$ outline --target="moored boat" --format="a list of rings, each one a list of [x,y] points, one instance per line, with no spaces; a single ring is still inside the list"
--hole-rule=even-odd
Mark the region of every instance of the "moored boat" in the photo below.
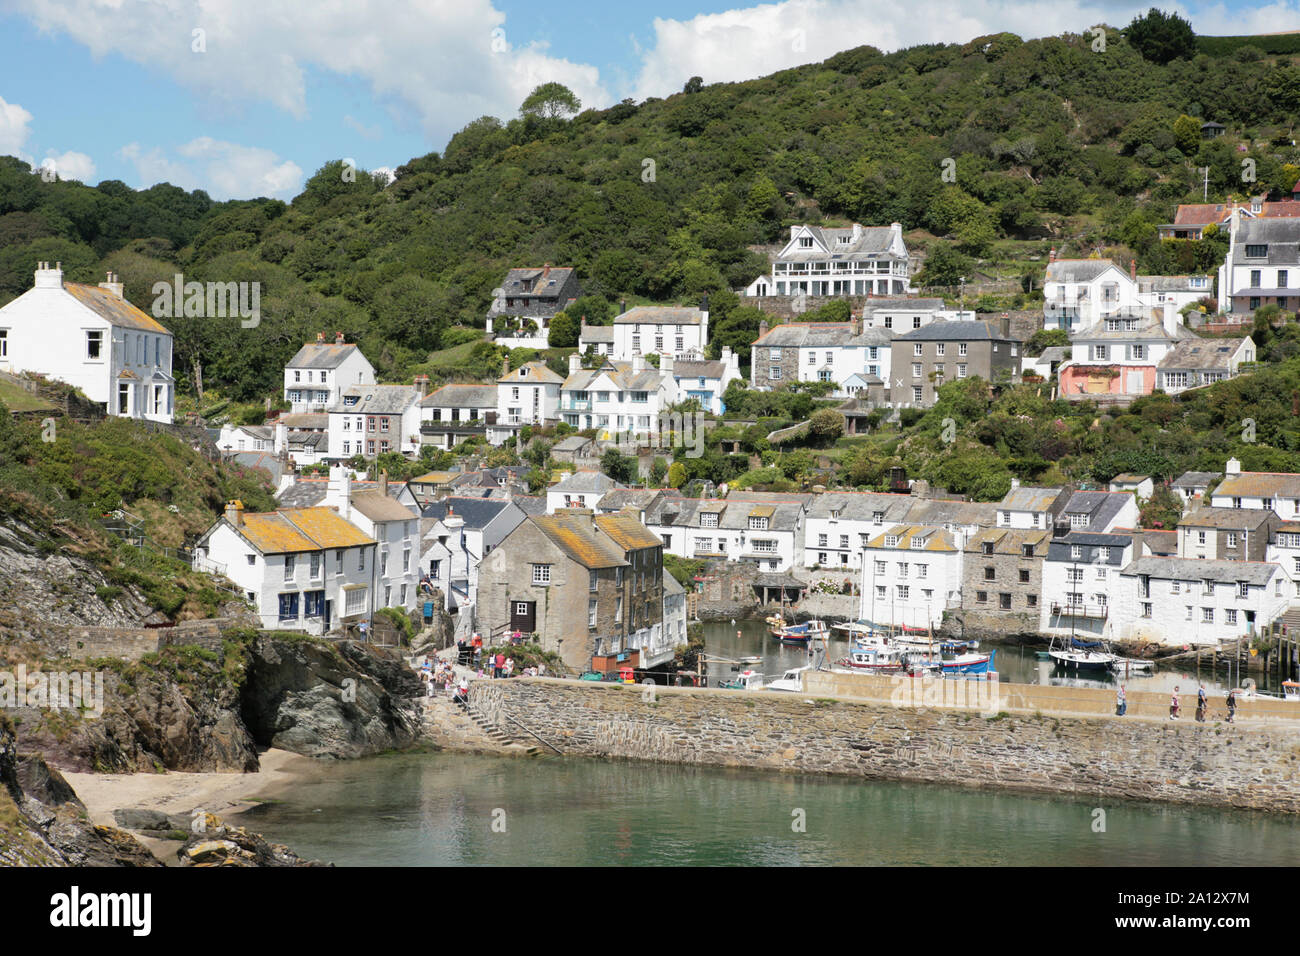
[[[829,630],[823,622],[814,619],[801,624],[787,625],[777,628],[773,627],[773,634],[783,643],[792,645],[805,646],[813,639],[826,639]]]

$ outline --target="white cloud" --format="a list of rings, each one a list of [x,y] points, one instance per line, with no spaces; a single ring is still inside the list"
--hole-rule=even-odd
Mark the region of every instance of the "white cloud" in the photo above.
[[[838,52],[868,43],[886,52],[918,44],[963,42],[985,34],[1009,30],[1026,38],[1082,31],[1099,22],[1123,27],[1150,6],[1150,0],[1046,0],[968,0],[958,7],[950,0],[909,0],[905,14],[872,0],[787,0],[780,2],[697,16],[688,20],[654,19],[654,45],[642,52],[643,63],[632,94],[638,99],[679,93],[687,79],[698,74],[707,83],[745,80],[803,64],[819,62]]]
[[[85,183],[90,183],[96,173],[96,165],[90,157],[83,153],[72,151],[67,151],[61,154],[48,153],[41,166],[52,165],[59,179],[64,180],[74,180]]]
[[[128,144],[119,151],[119,156],[135,165],[142,189],[160,182],[167,182],[187,190],[203,188],[218,200],[263,197],[290,198],[300,190],[303,182],[303,170],[294,162],[281,159],[270,150],[200,137],[176,148],[174,157],[159,147],[145,149],[137,143]]]
[[[13,155],[26,159],[22,150],[30,134],[29,124],[34,116],[17,103],[8,103],[0,96],[0,155]]]
[[[504,17],[486,0],[431,2],[424,0],[316,0],[306,12],[300,0],[175,0],[129,3],[119,0],[0,0],[0,5],[20,13],[42,29],[68,35],[99,56],[116,54],[167,74],[223,105],[268,101],[299,119],[310,115],[306,75],[315,69],[361,79],[397,114],[413,115],[437,146],[464,123],[482,114],[512,117],[532,87],[555,80],[570,87],[586,105],[603,106],[611,101],[594,67],[548,56],[544,45],[523,37],[515,44]],[[203,29],[205,52],[194,52],[193,30]]]

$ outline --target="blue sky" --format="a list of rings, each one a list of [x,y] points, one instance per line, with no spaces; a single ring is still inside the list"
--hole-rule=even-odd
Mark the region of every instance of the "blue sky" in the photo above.
[[[92,182],[118,178],[137,188],[162,181],[205,190],[220,199],[268,195],[291,199],[307,176],[330,159],[350,157],[362,168],[392,167],[443,146],[452,133],[483,113],[508,118],[533,85],[550,80],[565,83],[592,107],[676,92],[691,74],[710,82],[745,80],[868,42],[887,50],[928,42],[961,42],[984,33],[1008,29],[1026,36],[1085,31],[1091,24],[1125,25],[1152,0],[907,0],[797,0],[749,5],[701,0],[656,0],[655,4],[524,0],[0,0],[0,155],[15,155],[35,164],[50,161],[63,177]],[[1171,4],[1203,34],[1274,32],[1300,28],[1300,0],[1233,2]]]

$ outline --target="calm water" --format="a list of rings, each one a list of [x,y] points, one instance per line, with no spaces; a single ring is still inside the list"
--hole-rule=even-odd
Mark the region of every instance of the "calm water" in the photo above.
[[[734,659],[753,656],[763,657],[762,664],[733,665],[726,663],[712,663],[707,670],[711,687],[746,668],[758,669],[772,679],[779,677],[785,669],[808,664],[807,652],[801,648],[783,645],[770,635],[768,626],[761,621],[713,622],[704,625],[707,656]],[[1036,660],[1035,648],[984,640],[979,650],[996,650],[994,664],[1001,680],[1019,683],[1114,687],[1117,679],[1107,673],[1083,679],[1056,668],[1053,662]],[[1203,681],[1211,694],[1221,696],[1226,693],[1228,683],[1225,671],[1218,676],[1208,668],[1202,669],[1198,679],[1194,661],[1190,666],[1162,667],[1149,674],[1127,676],[1123,680],[1129,690],[1171,692],[1176,685],[1181,692],[1194,694],[1198,680]],[[849,641],[834,639],[841,632],[833,631],[828,644],[828,659],[833,662],[848,655]],[[1270,679],[1255,673],[1254,677],[1262,690],[1270,689]]]
[[[346,865],[1034,865],[1291,865],[1300,853],[1300,823],[1262,814],[1106,803],[1106,833],[1092,832],[1094,801],[984,793],[926,786],[574,758],[518,759],[435,753],[386,756],[322,766],[240,821],[302,855]],[[803,810],[806,832],[793,832],[794,810]]]

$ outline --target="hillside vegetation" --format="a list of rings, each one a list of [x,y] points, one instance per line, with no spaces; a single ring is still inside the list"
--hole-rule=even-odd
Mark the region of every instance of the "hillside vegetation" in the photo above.
[[[742,286],[766,267],[755,247],[777,243],[795,221],[903,223],[918,252],[943,248],[925,279],[944,284],[975,258],[1036,285],[1050,245],[1079,256],[1100,249],[1135,257],[1146,272],[1211,268],[1221,254],[1222,241],[1160,243],[1153,227],[1170,219],[1177,202],[1199,200],[1206,166],[1211,200],[1266,191],[1289,194],[1300,173],[1291,127],[1300,104],[1300,71],[1281,39],[1200,38],[1201,53],[1162,64],[1146,60],[1112,27],[1101,50],[1090,33],[1026,41],[1007,33],[886,53],[862,46],[814,64],[746,82],[687,86],[690,92],[561,117],[479,118],[453,137],[444,151],[410,160],[389,187],[336,161],[322,166],[292,203],[264,200],[218,203],[164,184],[137,193],[120,183],[45,182],[18,159],[0,159],[0,303],[28,288],[36,260],[60,260],[71,279],[96,282],[108,268],[120,273],[130,300],[149,308],[152,284],[181,272],[187,280],[261,282],[261,324],[245,330],[236,319],[168,318],[177,339],[177,377],[193,388],[199,366],[205,387],[229,398],[249,401],[277,391],[282,362],[318,331],[341,331],[362,345],[385,379],[406,380],[434,351],[474,341],[466,328],[480,330],[492,291],[509,266],[549,262],[576,266],[590,295],[581,308],[594,321],[607,320],[618,300],[695,302],[701,294]],[[725,295],[714,297],[715,327],[734,345],[752,337],[758,317]],[[481,341],[468,346],[463,369],[499,367],[500,353]],[[1224,122],[1229,136],[1201,142],[1200,120]],[[1242,159],[1254,160],[1254,180],[1243,179]]]

